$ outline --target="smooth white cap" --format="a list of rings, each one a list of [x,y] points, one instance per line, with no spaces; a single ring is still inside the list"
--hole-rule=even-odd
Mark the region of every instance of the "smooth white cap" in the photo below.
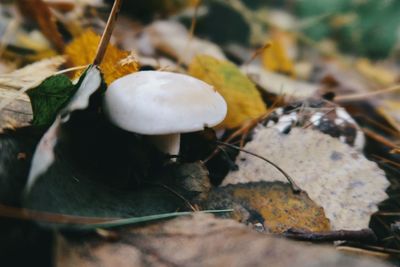
[[[128,75],[116,80],[111,84],[106,92],[104,102],[105,111],[111,122],[123,129],[141,134],[154,135],[181,133],[197,131],[202,130],[206,127],[212,127],[220,123],[225,118],[227,111],[227,104],[221,95],[210,85],[202,81],[187,75],[169,72],[155,71],[142,71]]]

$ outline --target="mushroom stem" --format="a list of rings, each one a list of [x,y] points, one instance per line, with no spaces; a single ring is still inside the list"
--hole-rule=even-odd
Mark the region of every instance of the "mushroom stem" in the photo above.
[[[156,135],[149,135],[148,137],[151,143],[152,143],[160,150],[166,154],[173,155],[177,155],[179,154],[180,146],[180,134],[178,133],[176,134]]]

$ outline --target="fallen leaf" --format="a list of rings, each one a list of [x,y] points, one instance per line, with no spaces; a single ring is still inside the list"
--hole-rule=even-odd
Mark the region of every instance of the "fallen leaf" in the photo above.
[[[232,220],[217,219],[208,214],[197,214],[190,216],[177,218],[166,222],[161,222],[145,226],[126,229],[116,233],[117,240],[109,241],[94,237],[83,239],[70,239],[57,233],[57,242],[54,256],[56,265],[61,267],[72,266],[98,266],[100,262],[102,266],[178,266],[230,266],[234,267],[245,266],[273,266],[280,267],[289,266],[306,267],[310,266],[377,267],[391,266],[381,261],[371,258],[360,258],[341,253],[332,248],[326,246],[312,245],[291,241],[266,235],[261,235]]]
[[[297,184],[309,195],[311,199],[324,208],[326,216],[330,221],[333,230],[339,230],[343,229],[354,230],[368,228],[371,215],[378,210],[377,205],[388,197],[385,191],[389,185],[384,173],[374,162],[369,161],[360,153],[336,139],[314,130],[293,128],[288,135],[280,133],[276,129],[258,128],[253,136],[253,140],[243,148],[264,157],[276,164],[292,177]],[[223,182],[223,185],[259,181],[286,181],[285,177],[269,164],[248,154],[240,153],[236,162],[240,170],[230,172]]]
[[[383,86],[387,86],[392,85],[396,82],[397,78],[397,72],[394,71],[384,67],[376,63],[374,64],[369,60],[365,58],[361,58],[356,61],[355,65],[358,71],[360,71],[363,75],[372,80],[378,83]]]
[[[89,106],[89,99],[94,92],[100,88],[102,81],[101,73],[96,67],[90,66],[77,85],[78,88],[71,100],[67,105],[57,116],[55,120],[38,144],[32,162],[31,170],[30,171],[26,188],[28,192],[37,179],[42,175],[53,162],[55,157],[54,150],[58,140],[59,131],[62,125],[68,121],[72,112],[85,109]]]
[[[317,85],[302,81],[298,80],[279,74],[268,71],[264,69],[260,66],[254,65],[250,65],[248,66],[244,66],[241,68],[242,72],[250,78],[255,84],[259,85],[261,89],[265,90],[267,93],[286,96],[288,98],[294,100],[301,100],[315,96],[319,87]]]
[[[202,55],[195,58],[189,66],[189,74],[210,84],[223,96],[227,103],[228,107],[228,112],[226,118],[219,126],[229,128],[235,128],[250,120],[257,118],[266,113],[266,107],[259,93],[253,83],[246,77],[245,77],[235,65],[227,61],[221,61],[210,56]]]
[[[59,75],[51,76],[42,82],[38,87],[28,90],[27,93],[31,101],[33,114],[33,119],[32,124],[37,126],[50,125],[54,120],[59,111],[68,101],[72,97],[76,90],[75,87],[67,76],[61,74]]]
[[[0,124],[0,128],[6,127],[8,122],[10,122],[12,127],[20,125],[22,126],[27,124],[32,117],[32,110],[30,106],[30,102],[27,98],[24,93],[30,89],[40,84],[44,80],[55,73],[60,65],[65,62],[65,58],[59,56],[34,63],[9,73],[0,75]]]
[[[295,195],[290,185],[279,182],[258,182],[252,183],[230,185],[213,189],[207,198],[199,204],[204,209],[219,209],[223,207],[224,209],[233,208],[235,212],[222,214],[220,216],[232,218],[245,223],[249,223],[254,225],[261,224],[267,232],[278,233],[282,233],[292,228],[306,230],[314,232],[326,231],[330,230],[329,221],[325,216],[323,209],[315,204],[304,191]]]
[[[19,94],[18,91],[8,89],[4,89],[0,88],[0,102],[12,100],[10,104],[4,109],[0,113],[0,133],[3,128],[9,127],[7,128],[21,127],[29,125],[33,117],[31,104],[29,99],[27,95],[23,94]]]
[[[104,157],[111,162],[108,166],[97,171],[91,166],[89,171],[78,171],[79,164],[73,159],[74,155],[66,154],[68,150],[64,148],[66,142],[60,141],[57,152],[62,154],[62,158],[57,156],[54,162],[33,186],[24,199],[23,207],[37,211],[48,212],[66,215],[72,215],[84,217],[103,218],[129,218],[164,214],[179,211],[187,211],[189,208],[188,204],[194,196],[198,195],[208,181],[208,177],[197,170],[193,173],[194,165],[181,165],[177,171],[184,172],[192,169],[190,174],[175,176],[176,172],[168,172],[160,179],[148,179],[149,183],[136,188],[129,184],[124,188],[105,182],[107,178],[121,181],[119,177],[115,177],[110,174],[111,168],[119,166],[109,157]],[[83,229],[92,230],[94,226],[86,225],[75,225],[42,223],[52,228],[59,227],[70,229]],[[84,163],[94,166],[100,162],[100,157],[94,157]],[[105,174],[100,172],[107,168]],[[116,157],[121,160],[120,156]]]
[[[16,70],[10,73],[0,74],[0,87],[6,89],[18,89],[23,88],[29,86],[32,88],[40,84],[44,80],[54,74],[63,63],[65,63],[65,58],[61,56],[55,56],[57,57],[47,58],[42,60],[31,64],[24,67]]]
[[[43,52],[52,50],[51,45],[44,35],[39,31],[38,30],[34,30],[28,33],[27,33],[23,31],[19,32],[16,33],[16,44],[24,48],[32,50],[36,52]]]
[[[227,60],[221,49],[217,45],[205,40],[203,40],[197,37],[191,37],[187,29],[180,23],[172,21],[158,21],[153,23],[145,29],[142,39],[142,43],[146,38],[154,48],[175,58],[183,62],[184,64],[189,65],[196,56],[196,55],[203,54],[208,55],[221,60]],[[148,45],[144,49],[149,50]]]
[[[284,32],[277,30],[272,30],[271,35],[269,42],[271,45],[262,52],[261,58],[264,68],[271,71],[286,74],[290,76],[295,76],[294,64],[292,60],[289,55],[288,51],[289,47],[295,47],[292,43],[294,42],[293,37]]]
[[[46,3],[41,0],[31,0],[27,1],[19,0],[17,2],[18,7],[25,18],[33,19],[39,26],[44,35],[51,41],[54,46],[58,51],[58,52],[62,53],[64,49],[64,42],[62,37],[60,33],[57,28],[56,19],[49,8]]]
[[[113,45],[109,44],[104,58],[100,66],[100,68],[104,76],[105,81],[108,85],[115,80],[126,75],[137,71],[139,67],[137,62],[130,52],[120,50]],[[87,30],[65,47],[65,53],[74,66],[84,66],[92,63],[95,57],[100,38],[93,30]],[[77,78],[81,73],[80,71],[76,74]]]

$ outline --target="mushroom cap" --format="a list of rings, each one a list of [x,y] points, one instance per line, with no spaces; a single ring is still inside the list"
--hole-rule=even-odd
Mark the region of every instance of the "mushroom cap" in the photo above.
[[[191,132],[202,130],[206,127],[212,127],[220,123],[225,118],[227,111],[227,104],[221,95],[210,85],[202,81],[187,75],[169,72],[153,71],[142,71],[127,75],[113,82],[105,93],[104,104],[105,111],[111,122],[123,129],[141,134],[154,135]]]

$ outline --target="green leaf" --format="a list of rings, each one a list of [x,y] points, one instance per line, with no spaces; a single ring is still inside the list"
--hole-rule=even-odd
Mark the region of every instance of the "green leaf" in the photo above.
[[[42,82],[39,86],[28,91],[27,93],[31,101],[32,108],[33,112],[33,120],[32,124],[36,126],[50,125],[54,120],[58,113],[75,93],[76,89],[68,77],[64,75],[56,75],[48,78]]]

